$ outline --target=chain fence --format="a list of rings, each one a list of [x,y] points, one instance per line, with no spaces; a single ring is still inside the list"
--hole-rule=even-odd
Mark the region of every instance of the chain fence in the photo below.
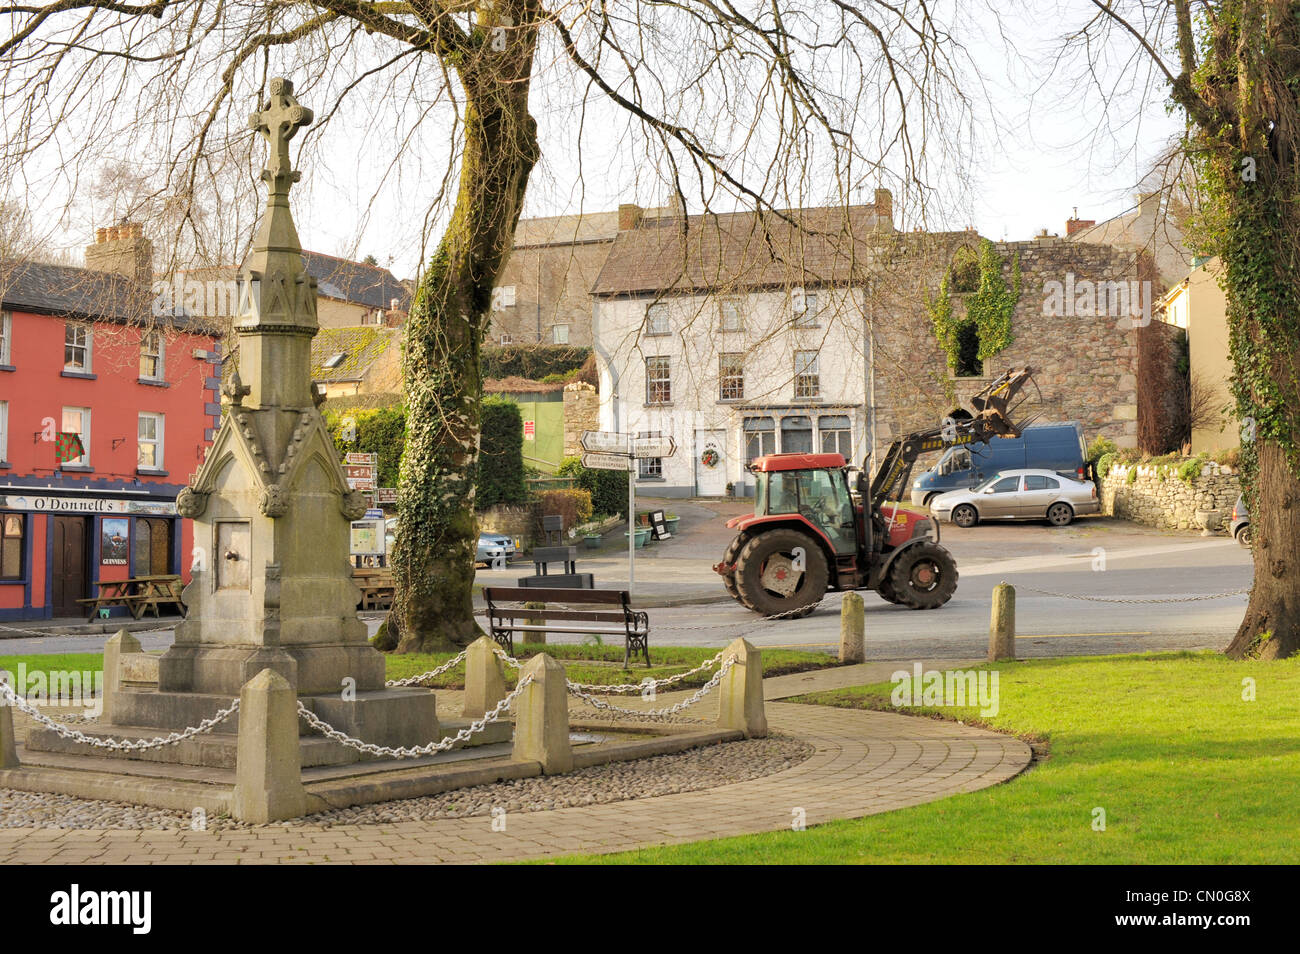
[[[674,705],[656,709],[639,710],[622,707],[605,702],[597,696],[579,689],[576,684],[566,682],[568,692],[592,708],[605,712],[642,719],[666,718],[675,715],[698,702],[719,686],[722,679],[736,662],[736,655],[730,655],[724,660],[718,670],[709,681],[691,696]]]
[[[1104,597],[1065,593],[1041,589],[1021,584],[1009,584],[1005,579],[1002,583],[1014,586],[1017,592],[1022,590],[1048,596],[1082,601],[1127,604],[1163,604],[1222,599],[1235,596],[1248,595],[1252,588],[1247,587],[1221,593],[1157,598]]]
[[[32,628],[8,626],[0,624],[0,631],[20,633],[26,636],[50,636],[54,637],[86,635],[97,636],[101,635],[105,636],[114,635],[106,632],[83,633],[73,632],[59,632]],[[182,621],[178,620],[171,623],[154,627],[127,630],[132,635],[171,631]],[[88,623],[86,625],[101,625]]]

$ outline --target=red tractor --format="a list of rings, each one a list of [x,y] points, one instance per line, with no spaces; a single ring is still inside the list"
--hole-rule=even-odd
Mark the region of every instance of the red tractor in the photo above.
[[[972,399],[976,414],[957,409],[941,426],[893,441],[867,489],[863,470],[850,469],[841,454],[772,454],[757,459],[749,466],[756,479],[755,512],[727,522],[738,533],[715,568],[733,598],[762,615],[800,616],[812,612],[827,590],[876,590],[885,600],[917,609],[937,609],[949,600],[957,587],[957,569],[949,551],[940,545],[938,524],[926,514],[897,504],[907,491],[913,464],[920,455],[955,444],[986,443],[994,436],[1019,436],[1026,422],[1012,423],[1007,406],[1032,379],[1030,367],[1005,373]]]

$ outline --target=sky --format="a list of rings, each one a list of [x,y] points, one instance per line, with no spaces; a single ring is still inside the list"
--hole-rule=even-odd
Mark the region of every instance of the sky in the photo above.
[[[940,0],[933,8],[947,10],[954,37],[964,48],[982,83],[968,87],[977,116],[973,141],[956,143],[961,169],[937,161],[931,186],[942,198],[925,217],[926,228],[961,228],[971,225],[990,239],[1027,239],[1043,230],[1063,235],[1067,217],[1102,220],[1131,209],[1137,187],[1153,158],[1179,130],[1178,119],[1167,112],[1161,83],[1148,93],[1147,77],[1124,61],[1132,49],[1120,44],[1097,67],[1112,96],[1108,109],[1089,84],[1079,82],[1083,65],[1058,57],[1065,33],[1096,13],[1088,0],[1028,0],[1014,4],[989,0]],[[397,125],[384,116],[367,115],[363,113],[329,125],[302,166],[305,180],[294,191],[294,213],[304,248],[357,259],[372,254],[401,278],[414,276],[425,253],[425,232],[438,233],[438,220],[428,229],[423,212],[445,169],[445,131],[434,125],[421,140],[395,149]],[[594,106],[577,129],[572,81],[535,84],[532,109],[538,120],[544,158],[531,180],[523,214],[537,216],[609,210],[626,201],[650,206],[664,203],[667,189],[643,168],[643,155],[619,133],[627,118],[612,107]],[[69,219],[57,244],[73,251],[88,243],[93,225],[105,224],[102,208],[83,208]],[[932,152],[939,151],[934,137],[957,136],[958,130],[929,129]],[[871,201],[870,183],[862,183],[855,200]],[[292,61],[270,69],[292,73]],[[243,104],[231,103],[231,112],[243,114]]]

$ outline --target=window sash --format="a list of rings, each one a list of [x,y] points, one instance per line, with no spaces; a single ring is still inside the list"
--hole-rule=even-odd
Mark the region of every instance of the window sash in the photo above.
[[[743,356],[738,354],[724,354],[719,357],[719,400],[723,401],[744,400],[744,377]]]
[[[65,370],[84,372],[89,372],[91,367],[91,337],[90,330],[83,325],[67,324],[65,328]]]
[[[739,299],[722,299],[719,304],[719,328],[723,331],[743,331],[743,305]]]
[[[670,334],[668,310],[666,304],[657,303],[646,306],[646,335],[666,335]]]
[[[0,518],[0,579],[11,580],[24,578],[25,518],[22,514],[2,514]]]
[[[669,357],[664,356],[656,356],[646,358],[646,374],[647,404],[662,404],[671,402],[671,369]]]
[[[62,466],[89,466],[90,458],[90,409],[65,407],[62,411],[61,420],[61,431],[78,434],[81,438],[84,452],[81,457],[62,462]]]
[[[11,313],[3,310],[0,314],[0,364],[11,365],[11,348],[12,320]]]
[[[138,436],[137,469],[162,470],[163,464],[164,415],[149,413],[141,413],[138,418]]]
[[[160,380],[164,377],[164,348],[162,336],[156,332],[142,335],[139,375],[143,379]]]
[[[8,414],[8,401],[0,401],[0,461],[7,461]]]
[[[820,396],[819,375],[819,354],[815,351],[796,351],[794,358],[794,398],[816,398]]]

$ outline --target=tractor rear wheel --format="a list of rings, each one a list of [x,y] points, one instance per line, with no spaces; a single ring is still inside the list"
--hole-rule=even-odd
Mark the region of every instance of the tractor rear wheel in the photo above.
[[[722,559],[722,563],[725,567],[734,565],[747,538],[745,534],[737,534],[725,550]],[[744,603],[737,587],[735,578],[736,574],[732,571],[721,573],[725,589],[732,598],[739,602]]]
[[[912,546],[898,556],[889,570],[889,584],[897,597],[897,602],[915,609],[933,609],[942,606],[952,597],[957,585],[958,573],[950,553],[944,547],[931,543],[921,543]]]
[[[737,559],[735,582],[742,602],[749,608],[766,616],[788,613],[801,609],[808,613],[820,602],[828,587],[829,569],[825,556],[818,545],[807,535],[794,530],[777,529],[752,535],[744,544]],[[803,569],[797,569],[801,554]]]

